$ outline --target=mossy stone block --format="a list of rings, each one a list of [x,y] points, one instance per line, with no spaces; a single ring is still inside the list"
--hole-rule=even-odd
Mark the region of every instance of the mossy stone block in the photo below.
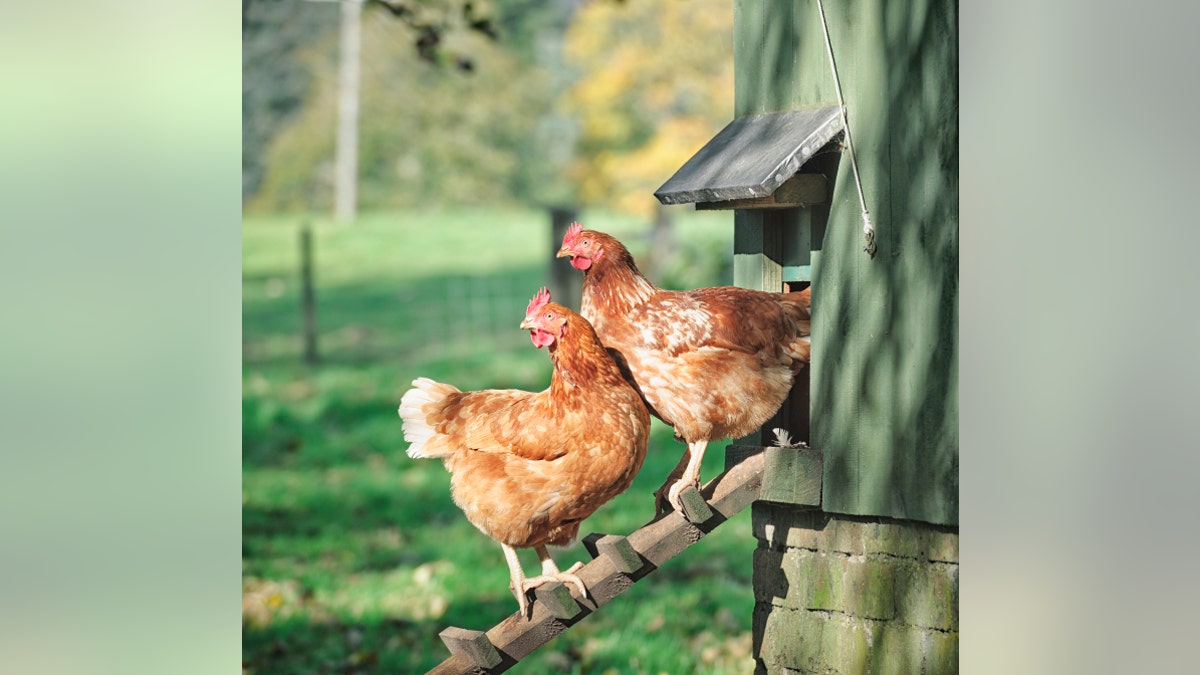
[[[888,521],[871,523],[866,530],[864,538],[864,551],[867,555],[882,554],[915,559],[920,557],[922,528],[919,524]]]
[[[805,671],[819,670],[822,647],[822,635],[826,622],[826,616],[822,613],[758,605],[755,610],[755,633],[762,635],[760,647],[756,655],[766,664],[769,672],[777,672],[781,668],[790,668]]]
[[[958,630],[958,565],[938,563],[926,563],[907,566],[896,576],[896,615],[905,623],[943,631]]]
[[[895,564],[892,559],[885,557],[875,558],[850,558],[844,563],[845,571],[845,592],[844,607],[846,613],[857,617],[881,620],[889,620],[895,616]]]
[[[959,563],[958,533],[934,529],[930,529],[922,532],[922,546],[925,560],[935,562]]]
[[[930,631],[926,636],[925,671],[926,675],[953,675],[959,672],[959,658],[958,643],[959,635],[957,631],[950,632]]]
[[[773,548],[797,548],[818,549],[822,540],[822,532],[830,519],[829,515],[812,508],[806,508],[763,502],[753,502],[752,507],[752,528],[754,536]]]
[[[860,555],[864,553],[864,543],[865,533],[875,524],[846,518],[832,518],[825,530],[825,540],[826,548],[833,551],[854,555]]]
[[[822,649],[821,660],[826,667],[835,672],[842,673],[866,673],[870,647],[870,630],[866,622],[849,619],[834,619],[827,622],[822,635]]]
[[[801,567],[802,581],[807,587],[805,598],[805,607],[814,610],[843,611],[845,588],[842,557],[818,552],[809,554]]]
[[[907,626],[894,621],[879,624],[875,636],[875,641],[868,660],[870,665],[867,671],[875,675],[911,675],[922,672],[922,664],[924,660],[923,640],[924,632],[919,629]]]

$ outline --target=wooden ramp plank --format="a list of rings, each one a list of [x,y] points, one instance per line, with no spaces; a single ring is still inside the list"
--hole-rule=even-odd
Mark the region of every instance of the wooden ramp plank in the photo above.
[[[588,590],[589,599],[578,596],[568,586],[556,583],[539,587],[528,621],[516,612],[485,633],[452,628],[442,632],[467,640],[455,643],[459,650],[428,673],[439,675],[495,674],[504,672],[534,651],[626,590],[757,499],[762,489],[764,460],[761,452],[746,457],[704,486],[699,492],[704,508],[712,513],[699,522],[691,522],[677,511],[664,514],[625,537],[594,533],[583,538],[584,545],[594,559],[576,572]],[[470,652],[464,643],[480,649],[480,636],[496,652],[496,657]],[[693,517],[704,512],[698,506]]]

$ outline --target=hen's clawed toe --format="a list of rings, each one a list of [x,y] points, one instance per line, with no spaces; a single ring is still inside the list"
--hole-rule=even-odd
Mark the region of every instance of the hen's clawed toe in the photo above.
[[[673,509],[679,512],[683,513],[683,507],[680,494],[689,487],[693,487],[698,490],[700,485],[698,480],[691,481],[685,480],[679,480],[669,487],[667,498]]]
[[[519,612],[520,616],[526,619],[531,618],[532,613],[530,604],[525,591],[523,589],[520,593],[516,593],[519,605]]]
[[[684,474],[685,460],[670,473],[664,482],[654,493],[656,511],[655,516],[659,516],[672,510],[680,510],[680,505],[677,491],[672,498],[672,492],[680,483]],[[678,491],[682,491],[683,487],[679,487]]]
[[[655,517],[659,516],[671,510],[671,506],[668,495],[669,485],[665,485],[653,492],[655,504]]]
[[[521,596],[529,591],[547,583],[555,581],[571,586],[584,598],[589,598],[585,584],[575,573],[583,567],[583,563],[577,562],[565,571],[541,575],[523,580]]]

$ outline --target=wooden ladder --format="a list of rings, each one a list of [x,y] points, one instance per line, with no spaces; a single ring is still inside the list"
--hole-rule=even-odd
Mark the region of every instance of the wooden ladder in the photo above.
[[[726,454],[726,470],[698,491],[693,488],[682,495],[686,517],[679,512],[668,512],[626,536],[593,533],[581,540],[594,559],[576,572],[588,590],[588,599],[578,596],[562,583],[552,582],[536,588],[531,617],[527,620],[516,612],[486,632],[453,627],[446,628],[440,635],[451,652],[451,656],[430,671],[428,675],[491,674],[504,672],[537,649],[625,591],[761,496],[765,463],[776,463],[763,457],[788,449],[730,446]]]

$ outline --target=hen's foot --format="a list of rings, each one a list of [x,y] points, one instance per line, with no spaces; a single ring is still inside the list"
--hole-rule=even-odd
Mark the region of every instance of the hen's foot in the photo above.
[[[668,494],[669,485],[664,485],[658,489],[653,493],[655,502],[655,518],[671,510],[671,506],[669,501]]]
[[[683,511],[683,505],[680,496],[683,491],[689,487],[693,487],[699,490],[700,484],[699,479],[688,480],[684,478],[673,483],[668,490],[667,498],[673,509],[682,513]]]
[[[679,510],[678,495],[674,498],[671,497],[671,491],[675,486],[679,484],[680,480],[683,475],[683,470],[678,468],[670,474],[665,481],[654,493],[656,511],[655,518],[672,510]],[[683,486],[678,489],[682,492],[682,487],[687,487]]]
[[[514,595],[516,596],[519,606],[519,612],[520,616],[527,619],[531,617],[531,613],[530,604],[524,591],[518,592],[514,589]],[[509,588],[512,589],[511,583]]]
[[[555,581],[572,586],[576,589],[583,598],[589,598],[585,585],[575,573],[583,567],[583,562],[577,562],[565,571],[553,573],[547,573],[534,577],[525,579],[522,583],[522,597],[529,591],[549,582]]]

